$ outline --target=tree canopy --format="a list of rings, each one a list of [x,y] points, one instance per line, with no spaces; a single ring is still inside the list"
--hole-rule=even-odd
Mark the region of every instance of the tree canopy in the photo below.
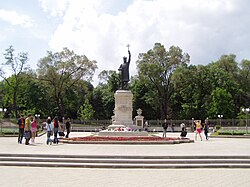
[[[190,56],[177,46],[172,46],[167,49],[160,43],[155,43],[153,47],[144,53],[140,53],[136,61],[138,73],[132,77],[129,87],[133,94],[133,116],[135,116],[138,108],[142,109],[145,119],[186,119],[197,118],[195,119],[216,118],[220,113],[226,118],[241,118],[247,116],[242,114],[241,109],[250,106],[250,60],[244,59],[240,62],[236,61],[236,55],[232,54],[223,54],[217,61],[211,62],[207,62],[207,65],[196,65],[190,64]],[[38,63],[38,68],[32,72],[27,65],[28,57],[28,53],[14,53],[14,49],[11,45],[4,54],[5,61],[1,63],[0,72],[2,79],[0,83],[0,108],[6,108],[5,117],[17,117],[17,113],[39,113],[43,117],[56,115],[81,119],[111,119],[115,105],[114,94],[119,88],[120,82],[120,77],[118,71],[108,70],[104,70],[98,75],[100,83],[95,87],[90,83],[97,67],[97,61],[88,59],[85,55],[79,55],[70,50],[65,48],[60,52],[54,52],[48,51],[46,56],[41,58]],[[6,67],[11,70],[12,74],[6,77]]]

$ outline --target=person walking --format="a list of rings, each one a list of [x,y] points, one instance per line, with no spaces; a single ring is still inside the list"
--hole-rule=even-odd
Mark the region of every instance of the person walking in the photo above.
[[[24,116],[25,115],[21,114],[20,118],[19,118],[17,123],[18,123],[19,128],[18,143],[21,144],[22,144],[22,140],[24,135],[24,131],[25,121]]]
[[[167,128],[168,128],[167,120],[165,118],[163,125],[162,123],[163,131],[163,137],[166,137]]]
[[[47,133],[47,142],[46,140],[47,146],[50,142],[50,146],[52,144],[52,140],[50,138],[53,134],[54,125],[53,124],[50,117],[49,116],[46,122],[46,128],[45,126]]]
[[[58,132],[60,128],[61,130],[61,126],[57,116],[54,118],[53,125],[54,123],[54,141],[53,142],[57,144],[58,144],[59,140],[58,139]]]
[[[71,125],[70,118],[67,118],[66,125],[65,123],[66,127],[66,132],[67,130],[66,138],[69,138],[70,131]]]
[[[196,120],[194,121],[195,123],[196,128],[195,135],[195,140],[197,140],[197,135],[199,135],[201,141],[202,141],[202,137],[201,134],[202,130],[201,127],[202,129],[201,120]]]
[[[144,128],[146,132],[147,131],[148,133],[148,127],[149,127],[147,119],[144,124]]]
[[[204,130],[204,134],[206,138],[207,141],[208,139],[209,125],[209,123],[208,118],[206,118],[205,121]]]
[[[29,143],[31,136],[31,121],[32,115],[30,114],[28,114],[28,116],[25,120],[25,128],[24,129],[25,133],[25,137],[26,141],[25,140],[25,145],[29,145],[31,143]]]
[[[181,136],[180,134],[181,138],[185,138],[187,134],[186,127],[184,123],[181,123],[180,128],[181,126]]]
[[[31,143],[34,144],[35,143],[35,139],[38,125],[37,123],[37,119],[35,118],[34,117],[31,123]]]

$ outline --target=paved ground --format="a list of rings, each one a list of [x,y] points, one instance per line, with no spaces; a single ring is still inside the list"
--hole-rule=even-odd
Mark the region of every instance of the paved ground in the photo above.
[[[0,167],[0,185],[5,187],[10,186],[21,186],[25,187],[30,186],[113,186],[119,187],[124,186],[128,187],[133,186],[137,187],[141,186],[145,187],[158,186],[250,186],[250,169],[160,169],[131,169],[83,169],[61,168],[41,168],[19,167]],[[207,141],[197,141],[194,143],[167,145],[103,145],[73,144],[61,144],[48,146],[45,143],[46,136],[36,138],[36,144],[28,146],[17,144],[17,137],[0,137],[0,153],[7,153],[62,154],[97,155],[101,154],[104,155],[250,155],[250,139],[236,139],[212,138]],[[85,136],[90,133],[71,133],[71,136]],[[168,133],[167,136],[172,137],[179,136],[179,133]],[[190,133],[187,135],[194,140],[194,134]]]

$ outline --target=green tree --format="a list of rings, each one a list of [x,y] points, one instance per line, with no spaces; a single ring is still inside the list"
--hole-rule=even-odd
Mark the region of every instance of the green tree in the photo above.
[[[152,98],[148,96],[149,91],[148,89],[142,81],[136,76],[135,76],[131,78],[131,90],[133,94],[133,116],[137,115],[137,114],[136,110],[140,108],[141,110],[142,108],[144,118],[147,119],[158,119],[161,117],[156,107],[154,109],[150,103],[152,103],[152,102],[150,99]]]
[[[94,110],[92,106],[89,101],[89,99],[86,99],[84,105],[80,107],[79,116],[80,114],[80,119],[83,120],[89,120],[93,119],[94,114]]]
[[[162,119],[172,117],[172,109],[170,105],[170,98],[173,93],[171,78],[173,73],[177,67],[188,64],[189,62],[189,55],[183,52],[179,47],[171,46],[167,52],[165,47],[159,43],[156,43],[153,48],[146,53],[140,54],[137,63],[139,77],[138,78],[142,80],[148,89],[147,98],[148,96],[147,100],[152,107],[156,108],[160,111],[160,115]]]
[[[39,79],[46,82],[49,86],[51,88],[50,93],[57,106],[59,114],[64,117],[65,111],[65,103],[66,91],[71,88],[75,85],[79,83],[80,80],[84,80],[89,81],[91,80],[96,68],[96,61],[89,60],[86,56],[82,55],[78,55],[66,48],[64,48],[63,51],[54,53],[48,52],[47,56],[41,59],[38,64],[38,71]]]
[[[98,78],[103,82],[98,85],[103,86],[101,87],[106,88],[111,92],[115,93],[119,88],[120,82],[120,78],[119,74],[115,71],[109,70],[111,71],[107,71],[105,70],[99,73]]]
[[[11,94],[11,102],[8,108],[8,110],[6,114],[10,114],[13,110],[16,117],[18,116],[17,98],[18,90],[19,92],[20,77],[23,72],[27,70],[28,70],[28,66],[26,65],[28,60],[28,53],[22,52],[18,53],[17,56],[15,56],[14,51],[15,51],[12,45],[8,49],[6,49],[6,53],[4,55],[6,60],[7,61],[1,64],[1,65],[5,67],[5,69],[9,69],[11,73],[12,76],[13,77],[8,79],[7,75],[6,77],[6,73],[1,67],[0,72],[0,77],[2,77],[5,81],[9,87],[9,94]]]
[[[52,107],[53,102],[49,98],[46,90],[48,89],[43,83],[36,79],[36,74],[32,73],[23,73],[20,77],[19,91],[17,99],[18,99],[19,109],[19,113],[23,113],[26,114],[30,113],[27,111],[34,111],[31,113],[36,114],[40,114],[42,118],[43,117],[46,117],[47,113],[48,114]]]
[[[218,114],[223,114],[224,118],[230,118],[233,116],[234,112],[234,107],[233,98],[231,94],[229,93],[224,89],[220,88],[217,88],[212,92],[211,97],[212,95],[212,100],[210,105],[209,116],[211,118],[217,117]]]
[[[96,88],[94,90],[92,99],[91,103],[94,108],[95,112],[95,118],[98,119],[111,119],[115,105],[114,93],[119,89],[120,82],[120,78],[119,74],[115,71],[109,71],[103,70],[98,76],[100,80],[100,82]]]
[[[210,77],[210,69],[206,66],[199,65],[197,66],[192,65],[190,66],[183,66],[178,68],[174,73],[172,79],[174,87],[174,92],[173,96],[171,100],[174,106],[174,111],[179,111],[178,118],[183,119],[199,118],[200,119],[207,117],[207,106],[209,102],[211,90],[212,90],[211,85],[212,85]]]
[[[245,107],[249,107],[250,105],[250,70],[250,60],[248,60],[244,59],[240,64],[240,68],[241,67],[238,74],[238,80],[237,78],[239,85],[239,90],[241,94],[239,96],[237,101],[238,107],[238,109],[239,111],[241,106]]]
[[[220,59],[219,60],[208,65],[210,69],[211,74],[212,86],[212,91],[217,89],[216,88],[218,87],[223,89],[230,94],[233,97],[234,109],[235,112],[229,118],[236,117],[237,113],[236,111],[240,110],[240,108],[242,105],[241,99],[244,92],[244,87],[243,85],[241,86],[242,79],[240,71],[240,67],[239,69],[238,64],[236,61],[236,56],[231,54],[232,55],[222,55]]]
[[[210,109],[211,103],[214,102],[211,94],[216,88],[220,88],[224,90],[228,93],[233,97],[234,110],[228,113],[232,114],[229,118],[236,117],[236,112],[240,107],[242,105],[237,105],[242,94],[242,88],[240,87],[239,80],[240,80],[239,75],[240,75],[238,66],[235,60],[235,55],[224,55],[217,61],[209,64],[205,66],[200,65],[194,66],[182,66],[176,70],[173,76],[173,80],[175,92],[173,95],[172,101],[174,104],[175,111],[180,111],[179,116],[181,118],[186,118],[190,119],[191,117],[204,119],[211,114],[209,113]]]

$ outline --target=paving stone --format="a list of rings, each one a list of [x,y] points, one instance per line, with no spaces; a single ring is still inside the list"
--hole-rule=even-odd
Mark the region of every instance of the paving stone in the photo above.
[[[226,187],[237,186],[246,187],[250,186],[250,169],[132,169],[116,169],[58,168],[21,167],[12,167],[0,166],[0,175],[1,187],[18,186],[16,187],[26,186],[61,186],[59,187],[68,186],[99,186],[104,187],[108,186],[131,187],[150,187],[155,186],[159,187],[172,186],[228,186]],[[181,144],[151,145],[121,145],[79,144],[69,145],[71,144],[58,144],[46,145],[46,135],[36,138],[36,143],[32,145],[17,144],[17,137],[0,137],[0,153],[25,154],[48,154],[63,155],[67,154],[72,155],[114,155],[141,156],[191,156],[195,155],[202,156],[211,156],[216,155],[225,156],[229,155],[242,156],[250,156],[250,151],[249,147],[250,139],[224,138],[212,138],[206,141],[203,135],[203,141],[195,141],[195,143]],[[70,135],[75,137],[88,135],[91,133],[76,133],[72,132]],[[167,133],[167,137],[178,137],[180,133]],[[194,133],[188,133],[188,137],[194,139]]]

